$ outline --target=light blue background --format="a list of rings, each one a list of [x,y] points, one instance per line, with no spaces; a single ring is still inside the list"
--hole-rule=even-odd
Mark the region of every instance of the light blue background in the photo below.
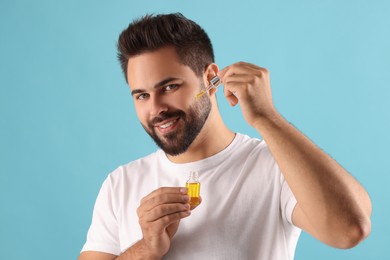
[[[181,12],[204,27],[209,34],[214,45],[217,63],[222,67],[241,60],[257,64],[270,70],[275,105],[284,116],[350,171],[370,193],[373,202],[372,231],[370,237],[357,247],[350,250],[333,249],[318,242],[307,234],[302,235],[297,247],[296,259],[388,259],[390,196],[389,146],[390,142],[390,1],[335,0],[265,1],[178,1],[104,1],[0,0],[0,173],[0,259],[76,259],[85,239],[97,193],[107,174],[119,165],[154,151],[155,147],[138,123],[129,93],[116,58],[116,41],[119,34],[131,20],[147,13]],[[230,108],[219,90],[219,103],[226,122],[233,130],[258,137],[257,133],[245,123],[238,108]]]

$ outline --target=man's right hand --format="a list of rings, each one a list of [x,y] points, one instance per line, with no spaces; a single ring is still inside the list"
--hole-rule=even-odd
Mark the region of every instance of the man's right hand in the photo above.
[[[164,187],[155,190],[142,199],[139,207],[137,210],[139,221],[143,234],[143,238],[142,242],[152,256],[159,259],[168,252],[172,238],[177,231],[181,219],[187,217],[191,214],[189,202],[189,198],[187,194],[187,189],[178,187]]]
[[[187,217],[191,214],[191,210],[196,207],[190,208],[189,199],[186,188],[174,187],[164,187],[153,191],[142,199],[140,205],[137,210],[139,221],[143,234],[143,238],[124,252],[124,253],[117,257],[115,255],[92,251],[85,251],[80,255],[79,260],[114,260],[143,259],[161,259],[168,251],[170,247],[172,238],[175,234],[178,228],[181,219]]]

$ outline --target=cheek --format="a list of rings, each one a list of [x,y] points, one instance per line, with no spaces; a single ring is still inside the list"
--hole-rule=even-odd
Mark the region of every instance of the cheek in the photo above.
[[[174,106],[177,108],[183,109],[187,109],[193,105],[196,101],[196,97],[197,93],[191,92],[190,93],[186,93],[186,95],[182,95],[179,97],[175,98],[174,102]]]
[[[175,101],[171,103],[171,107],[174,109],[183,109],[187,108],[187,107],[189,103],[187,99],[183,98],[178,98],[174,100]]]

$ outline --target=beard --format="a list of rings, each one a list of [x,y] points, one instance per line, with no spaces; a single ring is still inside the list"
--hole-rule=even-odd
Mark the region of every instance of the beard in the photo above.
[[[168,111],[159,115],[148,122],[147,126],[141,123],[145,130],[159,147],[167,154],[172,156],[176,156],[186,152],[200,132],[204,125],[211,111],[211,102],[208,95],[203,95],[190,106],[188,114],[181,110]],[[178,118],[177,121],[183,120],[184,124],[184,129],[178,129],[162,136],[158,135],[154,126],[156,124],[170,118]]]

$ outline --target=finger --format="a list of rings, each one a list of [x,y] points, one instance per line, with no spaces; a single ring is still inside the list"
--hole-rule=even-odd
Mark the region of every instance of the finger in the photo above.
[[[172,214],[166,215],[154,221],[150,222],[151,221],[147,221],[143,218],[138,220],[140,221],[139,222],[143,231],[143,232],[152,233],[159,233],[164,230],[165,230],[165,228],[174,223],[178,221],[191,215],[191,211],[189,210],[187,211],[177,212]]]
[[[236,74],[232,76],[230,76],[225,78],[224,86],[225,86],[226,91],[235,92],[239,93],[241,89],[245,89],[248,87],[255,85],[257,79],[255,75],[249,74]]]
[[[229,100],[232,99],[232,101],[236,104],[238,100],[237,92],[239,91],[239,88],[237,83],[239,83],[248,79],[249,79],[248,75],[241,74],[237,75],[238,74],[233,74],[233,75],[225,77],[224,82],[224,87],[223,89],[225,97]],[[233,105],[232,102],[231,105]]]
[[[237,105],[239,100],[238,99],[235,95],[236,94],[235,91],[228,90],[224,88],[224,94],[227,100],[231,106],[233,106]]]
[[[238,76],[233,78],[229,78],[229,79],[224,85],[224,94],[230,104],[230,105],[234,106],[238,103],[240,99],[245,98],[248,93],[252,91],[251,86],[252,86],[257,83],[256,82],[256,78],[251,75],[240,75]]]
[[[236,63],[233,65],[238,66],[250,68],[256,70],[261,70],[266,68],[261,67],[251,63],[245,62],[244,62],[241,61]]]
[[[232,64],[219,71],[217,74],[221,79],[222,80],[224,80],[226,76],[231,76],[237,74],[251,74],[255,73],[267,72],[268,71],[264,68],[257,66],[256,65],[244,62],[239,62]]]
[[[242,69],[244,70],[248,70],[248,69],[256,71],[261,71],[266,70],[265,68],[258,66],[254,64],[240,61],[240,62],[235,63],[229,66],[231,68],[229,69],[238,70]]]
[[[217,72],[217,76],[221,79],[223,79],[227,71],[229,70],[229,66],[226,67],[222,69]]]
[[[175,213],[185,212],[190,210],[190,204],[174,203],[172,204],[165,204],[159,205],[154,208],[146,213],[142,218],[146,221],[148,222],[152,222],[164,217],[168,215],[171,215]]]
[[[256,76],[252,74],[234,74],[234,75],[226,77],[224,83],[225,88],[229,88],[227,90],[231,91],[231,92],[235,91],[239,91],[241,89],[240,88],[236,86],[241,85],[242,85],[246,84],[247,86],[254,85],[256,82]]]
[[[160,194],[169,193],[176,193],[187,194],[187,189],[184,187],[161,187],[153,191],[143,198],[141,201],[149,198],[150,197]]]
[[[221,79],[221,77],[223,78],[227,76],[227,75],[238,74],[245,72],[245,70],[249,68],[254,68],[249,66],[242,62],[238,62],[230,65],[217,72],[217,74]]]
[[[191,211],[187,211],[174,213],[169,215],[167,215],[159,219],[154,222],[153,223],[154,228],[159,229],[164,229],[168,226],[178,221],[191,215]]]
[[[167,194],[186,195],[187,193],[187,189],[184,187],[162,187],[153,191],[143,198],[141,200],[141,204],[142,204],[151,199],[151,198],[158,197],[162,195]]]
[[[154,196],[150,197],[146,200],[145,200],[141,203],[140,208],[144,211],[149,211],[159,205],[177,203],[182,204],[186,204],[189,200],[189,196],[186,194],[173,194],[167,193],[169,194],[157,194]]]

